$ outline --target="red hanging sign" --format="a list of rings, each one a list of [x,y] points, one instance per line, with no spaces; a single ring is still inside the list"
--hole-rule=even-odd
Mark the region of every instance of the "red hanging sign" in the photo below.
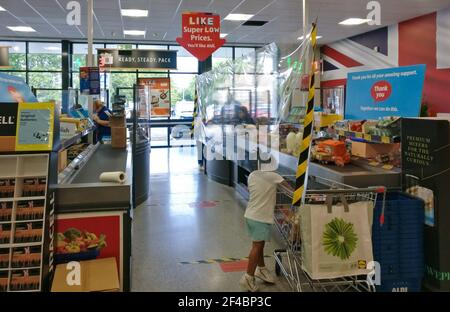
[[[190,12],[192,13],[182,13],[182,37],[178,37],[176,41],[194,56],[201,61],[205,60],[210,56],[226,42],[224,39],[220,38],[220,16],[209,13]]]

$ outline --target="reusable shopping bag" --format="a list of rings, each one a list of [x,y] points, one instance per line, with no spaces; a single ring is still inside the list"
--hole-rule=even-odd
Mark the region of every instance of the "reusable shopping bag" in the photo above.
[[[313,279],[328,279],[360,275],[366,275],[371,271],[367,269],[369,262],[373,261],[371,230],[371,218],[373,214],[373,202],[358,202],[349,205],[342,195],[339,204],[332,205],[332,198],[328,196],[326,204],[320,205],[303,205],[300,209],[300,227],[302,238],[302,262],[303,270]]]

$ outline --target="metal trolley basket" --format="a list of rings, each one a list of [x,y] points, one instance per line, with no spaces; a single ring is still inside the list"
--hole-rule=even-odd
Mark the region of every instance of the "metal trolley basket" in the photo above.
[[[278,192],[277,199],[277,205],[275,209],[275,225],[281,236],[285,244],[286,249],[274,251],[276,273],[279,277],[282,273],[294,291],[335,292],[355,291],[364,292],[368,292],[375,291],[374,286],[368,282],[367,276],[355,276],[333,279],[315,280],[311,279],[307,273],[302,270],[301,233],[298,213],[298,209],[291,207],[293,192],[280,185]],[[313,190],[307,190],[305,198],[305,203],[312,204],[326,203],[327,198],[334,197],[342,198],[343,195],[348,203],[363,201],[371,201],[375,204],[378,195],[386,192],[385,187],[372,187],[364,189],[359,189],[322,178],[314,177],[310,177],[309,185],[319,189]]]

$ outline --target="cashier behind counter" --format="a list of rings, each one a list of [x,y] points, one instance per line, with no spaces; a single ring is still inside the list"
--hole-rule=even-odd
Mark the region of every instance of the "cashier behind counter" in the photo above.
[[[111,136],[111,130],[109,121],[111,116],[112,116],[111,112],[108,108],[104,106],[103,102],[99,100],[94,101],[94,106],[96,113],[93,118],[93,119],[97,125],[97,139],[98,141],[102,141],[103,137],[107,136]]]

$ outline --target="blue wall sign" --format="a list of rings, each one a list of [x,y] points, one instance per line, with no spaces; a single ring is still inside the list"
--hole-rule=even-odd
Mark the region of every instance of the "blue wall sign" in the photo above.
[[[370,71],[351,73],[348,75],[345,113],[345,119],[353,120],[378,119],[391,116],[402,117],[419,117],[420,115],[422,96],[425,77],[426,65],[415,65],[411,66]]]

